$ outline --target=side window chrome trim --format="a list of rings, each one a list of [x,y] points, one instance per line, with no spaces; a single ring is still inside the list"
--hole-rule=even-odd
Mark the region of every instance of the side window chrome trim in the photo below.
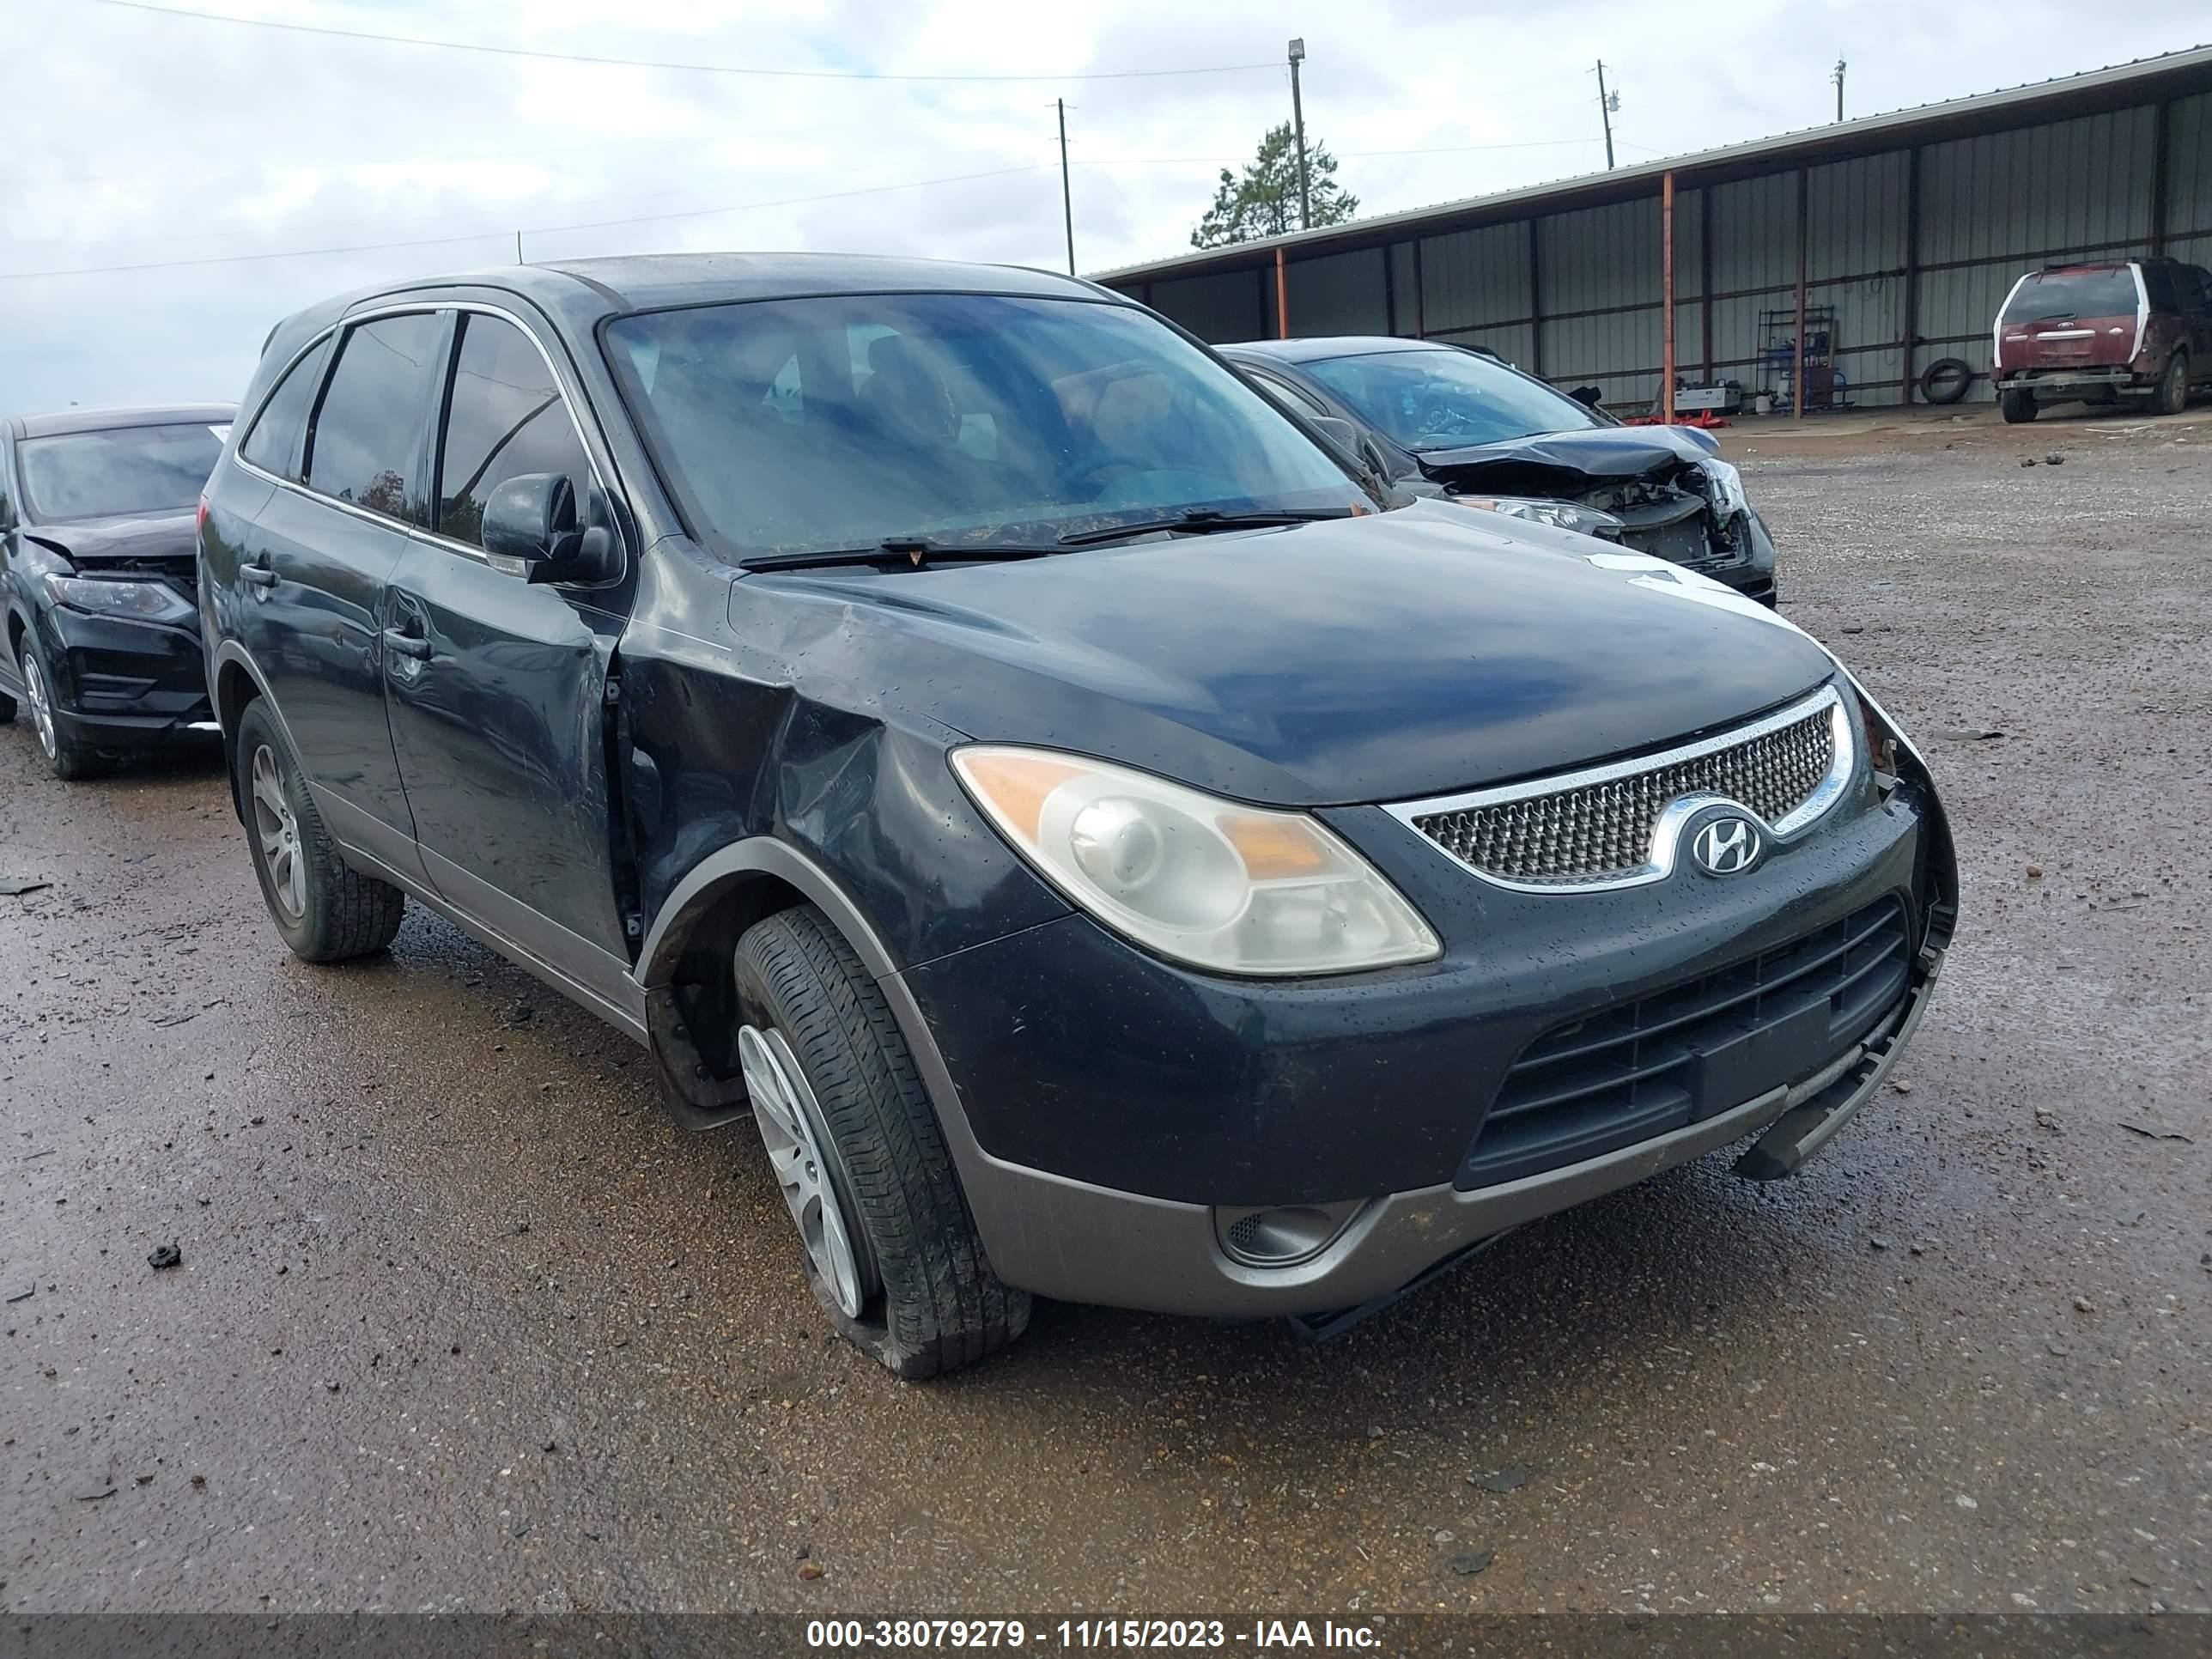
[[[516,313],[483,301],[396,302],[349,313],[324,328],[301,346],[280,371],[243,430],[249,434],[286,376],[301,360],[330,337],[356,325],[393,315],[468,313],[498,317],[516,327],[532,345],[551,375],[581,448],[595,488],[611,500],[616,495],[599,465],[590,434],[577,413],[569,380],[528,322]],[[406,534],[410,538],[488,565],[491,562],[483,550],[428,528],[365,509],[298,482],[280,477],[246,459],[234,445],[230,457],[237,465],[268,483]],[[628,538],[618,520],[609,526],[623,554],[623,569],[607,582],[583,585],[560,584],[591,592],[611,586],[626,577],[633,557]],[[442,422],[445,392],[439,392]]]

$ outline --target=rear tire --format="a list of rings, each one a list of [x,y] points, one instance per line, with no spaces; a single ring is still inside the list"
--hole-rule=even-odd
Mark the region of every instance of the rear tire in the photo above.
[[[61,731],[53,709],[53,681],[33,635],[27,629],[16,642],[17,669],[25,688],[25,700],[31,715],[33,733],[49,772],[64,781],[85,781],[102,775],[112,768],[110,759]]]
[[[928,1095],[883,992],[848,945],[817,909],[805,906],[773,915],[749,929],[737,945],[733,966],[744,1026],[738,1045],[757,1121],[805,1244],[805,1275],[841,1333],[901,1378],[919,1381],[973,1364],[1009,1344],[1027,1327],[1031,1297],[1000,1282],[988,1264]]]
[[[234,765],[253,863],[271,920],[294,954],[310,963],[333,963],[372,953],[387,947],[403,921],[404,899],[400,890],[347,867],[327,835],[289,744],[265,702],[257,698],[247,705],[239,721]]]
[[[2000,404],[2003,420],[2008,423],[2018,424],[2033,422],[2038,415],[2039,405],[2033,390],[2015,388],[2006,390],[2001,393]]]
[[[2170,416],[2183,413],[2188,403],[2189,365],[2186,350],[2176,349],[2170,356],[2158,383],[2152,404],[2153,411],[2160,415]]]

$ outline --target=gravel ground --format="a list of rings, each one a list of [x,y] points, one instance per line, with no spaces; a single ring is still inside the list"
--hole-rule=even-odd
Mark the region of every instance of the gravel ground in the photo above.
[[[2209,640],[2212,633],[2212,422],[2076,421],[2008,431],[1982,417],[1729,434],[1784,549],[1787,614],[1838,647],[1931,754],[1959,831],[1967,885],[1960,941],[1899,1082],[1796,1182],[1753,1187],[1712,1159],[1525,1231],[1332,1346],[1302,1347],[1283,1333],[1051,1305],[1006,1358],[949,1384],[902,1387],[823,1333],[777,1200],[746,1135],[682,1136],[655,1106],[638,1051],[441,924],[414,913],[389,957],[333,971],[293,962],[267,926],[216,764],[198,756],[72,787],[37,771],[26,726],[0,732],[0,872],[52,884],[0,908],[0,1602],[11,1610],[741,1608],[848,1611],[2154,1609],[2212,1607],[2212,962]],[[173,1241],[183,1266],[155,1273],[147,1253]]]

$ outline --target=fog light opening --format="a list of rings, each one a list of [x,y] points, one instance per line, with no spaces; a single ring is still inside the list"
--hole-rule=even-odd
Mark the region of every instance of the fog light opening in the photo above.
[[[1317,1256],[1334,1243],[1364,1200],[1352,1200],[1322,1204],[1271,1206],[1218,1206],[1215,1211],[1217,1234],[1224,1251],[1233,1260],[1248,1266],[1273,1268],[1292,1267]]]

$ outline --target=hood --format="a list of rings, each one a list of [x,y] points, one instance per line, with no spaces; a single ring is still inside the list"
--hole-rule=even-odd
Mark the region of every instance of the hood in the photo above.
[[[1116,760],[1237,799],[1300,806],[1394,800],[1491,784],[1648,749],[1738,721],[1799,696],[1833,673],[1826,653],[1802,633],[1590,563],[1601,543],[1531,525],[1500,534],[1454,506],[1419,502],[1387,514],[1288,528],[1103,548],[1033,561],[916,571],[756,574],[732,585],[732,620],[743,647],[779,658],[801,690],[854,708],[889,702],[977,739],[1053,746]]]
[[[1419,452],[1415,458],[1426,474],[1459,487],[1513,494],[1546,495],[1586,487],[1595,482],[1669,477],[1688,465],[1704,463],[1717,453],[1710,435],[1679,426],[1604,427],[1532,435],[1463,448]]]
[[[196,513],[189,508],[176,513],[149,516],[107,517],[25,526],[23,534],[60,552],[78,564],[162,560],[194,556],[197,550]]]

